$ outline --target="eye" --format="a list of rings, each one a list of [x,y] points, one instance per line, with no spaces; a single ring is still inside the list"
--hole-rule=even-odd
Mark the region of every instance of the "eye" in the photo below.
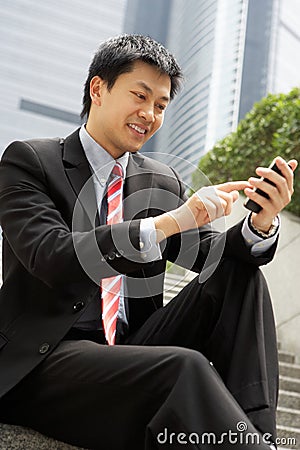
[[[146,98],[146,96],[142,93],[138,92],[134,92],[132,91],[133,94],[137,97],[142,100],[145,100]]]
[[[161,104],[157,104],[156,106],[159,110],[164,111],[166,108],[166,106]]]

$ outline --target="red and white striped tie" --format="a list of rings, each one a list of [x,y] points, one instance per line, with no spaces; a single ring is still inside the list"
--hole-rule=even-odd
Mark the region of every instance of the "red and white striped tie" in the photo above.
[[[122,274],[119,275],[102,279],[101,284],[102,306],[102,318],[106,339],[109,345],[114,345],[115,342],[116,328],[122,280]],[[123,170],[121,165],[117,162],[112,171],[113,176],[108,186],[107,197],[107,224],[111,225],[112,224],[123,222],[123,203],[122,199],[123,191]]]

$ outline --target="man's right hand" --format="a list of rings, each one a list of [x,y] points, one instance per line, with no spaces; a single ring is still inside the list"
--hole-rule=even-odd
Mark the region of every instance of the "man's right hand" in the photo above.
[[[201,188],[195,193],[182,205],[174,210],[163,214],[154,218],[154,221],[157,233],[157,243],[174,234],[186,231],[191,229],[198,228],[222,216],[228,216],[231,212],[233,203],[238,199],[239,195],[238,191],[249,187],[249,182],[243,181],[237,181]]]

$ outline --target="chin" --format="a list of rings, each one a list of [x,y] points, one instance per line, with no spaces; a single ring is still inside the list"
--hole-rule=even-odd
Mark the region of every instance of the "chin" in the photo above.
[[[134,153],[138,151],[143,147],[144,143],[140,145],[138,145],[132,146],[127,148],[127,151],[131,153]]]

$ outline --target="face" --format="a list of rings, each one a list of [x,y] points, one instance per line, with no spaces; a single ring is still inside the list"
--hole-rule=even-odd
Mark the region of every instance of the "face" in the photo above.
[[[107,90],[106,84],[101,78],[96,76],[91,80],[90,91],[92,103],[86,127],[91,136],[107,151],[116,159],[127,151],[132,152],[138,151],[142,146],[162,125],[165,111],[170,99],[171,80],[167,74],[161,74],[154,66],[138,61],[131,72],[120,75],[111,90]]]

